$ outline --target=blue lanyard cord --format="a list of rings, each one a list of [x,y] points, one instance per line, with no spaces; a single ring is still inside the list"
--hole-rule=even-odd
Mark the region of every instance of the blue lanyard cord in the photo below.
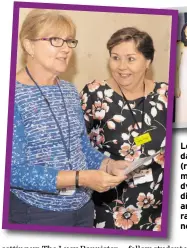
[[[71,141],[70,143],[71,137],[70,139],[71,129],[69,117],[67,110],[65,101],[62,91],[58,82],[57,81],[57,85],[58,85],[62,100],[64,105],[65,111],[66,116],[68,125],[68,136],[69,140],[68,141],[68,145],[67,154],[71,169],[72,171],[72,167],[70,161],[71,156],[70,151],[70,147]],[[58,124],[59,128],[59,129],[61,133],[61,137],[63,137],[62,131],[59,125],[60,124]],[[60,80],[58,77],[58,81]],[[57,122],[58,123],[58,120]]]
[[[72,166],[70,160],[71,156],[70,151],[70,121],[68,115],[66,106],[65,102],[60,86],[58,82],[57,83],[61,96],[65,109],[66,116],[68,125],[68,135],[69,139],[68,146],[67,146],[63,135],[62,130],[56,117],[54,113],[48,100],[42,91],[40,87],[36,81],[34,80],[27,67],[25,67],[26,72],[30,78],[34,83],[37,87],[44,99],[54,119],[60,134],[61,140],[63,144],[65,149],[66,155],[67,156],[70,168],[70,170],[72,170]]]

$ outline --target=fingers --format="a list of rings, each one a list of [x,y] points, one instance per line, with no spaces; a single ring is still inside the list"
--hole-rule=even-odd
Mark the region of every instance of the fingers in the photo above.
[[[111,187],[107,187],[100,189],[99,193],[100,192],[103,193],[101,192],[106,192],[110,190],[115,188],[115,186],[109,186]]]
[[[116,182],[118,183],[110,183],[109,186],[105,186],[102,190],[104,191],[102,192],[105,192],[109,190],[113,189],[123,181],[124,180],[120,181]]]
[[[125,176],[125,171],[124,170],[126,169],[115,169],[114,171],[113,169],[113,174],[114,176],[123,177]]]
[[[111,176],[115,178],[115,181],[113,178],[112,181],[110,181],[103,183],[103,184],[100,188],[98,192],[105,192],[114,188],[127,178],[126,176],[121,177],[115,176]]]
[[[114,163],[110,164],[110,174],[115,175],[123,175],[123,170],[124,170],[129,166],[131,165],[131,162],[127,161],[119,160],[121,161],[115,161]]]
[[[103,183],[103,185],[100,185],[97,190],[99,192],[105,192],[111,189],[116,187],[120,182],[114,183],[110,183],[112,182],[108,183]]]
[[[107,187],[104,192],[106,192],[110,190],[111,189],[113,188],[111,187]]]
[[[125,175],[117,175],[119,176],[108,175],[108,181],[107,179],[108,183],[114,184],[118,184],[123,181],[126,177]]]
[[[118,176],[114,176],[107,173],[103,172],[100,171],[100,177],[101,175],[99,182],[98,180],[97,187],[95,184],[94,189],[95,190],[99,192],[105,192],[111,189],[112,188],[116,187],[118,185],[127,178],[126,177],[125,175]]]
[[[132,162],[120,160],[115,162],[117,163],[114,165],[116,165],[116,169],[124,169],[129,166],[130,166]]]

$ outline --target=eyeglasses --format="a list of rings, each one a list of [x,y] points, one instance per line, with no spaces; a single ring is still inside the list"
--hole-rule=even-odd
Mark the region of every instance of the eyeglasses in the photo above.
[[[32,39],[32,41],[38,41],[42,40],[44,41],[48,41],[50,42],[52,46],[57,47],[62,47],[63,45],[65,41],[67,45],[70,48],[75,48],[77,46],[78,42],[78,40],[74,39],[67,39],[67,40],[57,37],[49,37],[51,38],[46,38]]]

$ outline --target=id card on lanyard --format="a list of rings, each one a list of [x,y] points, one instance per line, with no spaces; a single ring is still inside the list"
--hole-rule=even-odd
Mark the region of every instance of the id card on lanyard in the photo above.
[[[151,136],[149,132],[146,133],[141,135],[140,135],[134,138],[134,141],[137,146],[139,146],[147,143],[151,141],[152,141],[152,140]]]
[[[140,171],[139,173],[135,173],[133,176],[134,185],[142,184],[150,182],[154,181],[153,180],[153,175],[152,170],[150,167],[149,169],[145,169]]]
[[[70,187],[64,188],[59,191],[59,195],[66,196],[70,196],[74,195],[76,191],[76,187],[74,186]]]

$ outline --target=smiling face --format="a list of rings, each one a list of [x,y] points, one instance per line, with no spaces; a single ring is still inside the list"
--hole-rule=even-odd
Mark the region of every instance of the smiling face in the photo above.
[[[44,40],[39,40],[37,41],[28,41],[28,53],[33,56],[32,63],[33,63],[37,64],[40,68],[50,72],[57,75],[66,71],[70,59],[72,55],[72,48],[69,48],[66,42],[60,47],[56,47],[51,45],[50,41]],[[64,34],[63,35],[56,36],[58,35],[52,35],[42,36],[39,38],[44,38],[57,37],[61,38],[65,40],[69,39],[73,39],[70,35]]]
[[[132,40],[128,41],[126,41],[119,44],[113,47],[111,51],[111,54],[109,62],[109,67],[113,78],[119,85],[127,87],[135,87],[140,82],[144,80],[146,69],[148,68],[151,61],[146,59],[143,55],[142,53],[141,53],[137,50],[135,42]]]

